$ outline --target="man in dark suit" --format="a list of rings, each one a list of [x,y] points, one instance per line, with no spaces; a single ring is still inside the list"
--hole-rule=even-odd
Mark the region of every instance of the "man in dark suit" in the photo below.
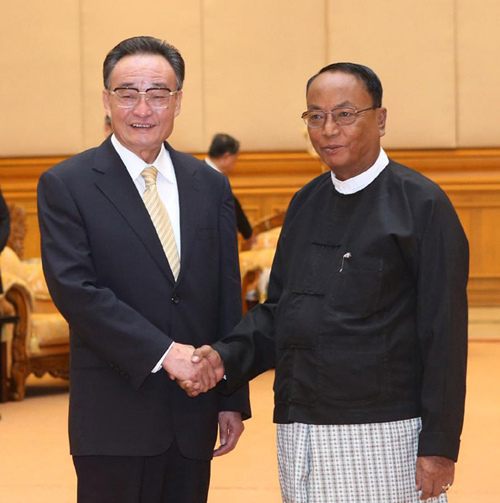
[[[238,140],[227,134],[217,133],[213,138],[205,161],[208,165],[227,176],[234,170],[237,161],[240,145]],[[253,231],[251,226],[238,199],[234,195],[234,200],[236,220],[237,229],[246,241],[252,238]]]
[[[277,424],[280,481],[284,501],[317,503],[330,502],[394,502],[417,503],[420,499],[443,503],[453,480],[463,422],[467,351],[467,313],[468,243],[452,203],[436,184],[418,173],[389,159],[379,143],[385,132],[387,111],[382,104],[382,86],[374,71],[360,64],[336,63],[322,69],[310,79],[306,87],[307,109],[302,115],[315,151],[331,170],[308,183],[292,199],[281,232],[270,277],[267,301],[253,308],[231,334],[209,348],[198,349],[193,358],[208,357],[229,389],[272,367],[276,366],[274,419]]]
[[[42,175],[38,190],[39,213],[44,271],[53,300],[69,323],[71,331],[70,414],[70,444],[78,479],[78,503],[202,503],[207,498],[211,461],[219,424],[221,445],[214,455],[222,455],[233,449],[243,429],[242,419],[250,416],[248,391],[245,386],[226,398],[213,391],[191,401],[172,379],[185,377],[200,378],[201,372],[190,362],[193,346],[214,342],[229,331],[242,316],[233,199],[227,178],[209,169],[203,162],[175,150],[164,140],[170,136],[181,105],[184,63],[179,51],[165,42],[151,37],[136,37],[123,41],[108,53],[103,66],[104,83],[103,102],[114,132],[102,145],[60,163]],[[213,372],[201,378],[204,390],[213,384]]]

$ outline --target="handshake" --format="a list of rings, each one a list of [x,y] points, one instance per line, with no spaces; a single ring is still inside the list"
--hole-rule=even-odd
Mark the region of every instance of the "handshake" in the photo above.
[[[223,377],[225,373],[224,365],[218,352],[208,345],[202,346],[196,349],[192,346],[178,343],[174,343],[164,360],[162,366],[172,380],[176,380],[180,387],[191,397],[195,397],[213,388]]]

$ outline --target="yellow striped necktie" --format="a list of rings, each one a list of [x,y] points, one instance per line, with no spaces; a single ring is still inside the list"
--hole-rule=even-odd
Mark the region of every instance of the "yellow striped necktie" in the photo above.
[[[146,188],[143,195],[143,200],[156,230],[174,277],[176,281],[180,270],[180,261],[174,234],[171,222],[167,212],[159,196],[156,183],[158,171],[155,167],[151,166],[143,170],[141,174],[145,182]]]

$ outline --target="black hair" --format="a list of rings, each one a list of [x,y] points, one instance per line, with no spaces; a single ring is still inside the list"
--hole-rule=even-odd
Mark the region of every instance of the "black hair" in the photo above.
[[[227,153],[234,155],[238,153],[240,145],[239,141],[227,134],[222,133],[218,133],[213,137],[208,153],[209,157],[216,159],[222,156]]]
[[[314,80],[321,74],[327,72],[341,72],[350,74],[356,77],[365,85],[366,89],[372,98],[374,107],[379,108],[382,106],[382,100],[383,90],[380,80],[373,70],[363,65],[345,62],[341,62],[328,65],[323,68],[316,74],[309,79],[306,86],[306,93]]]

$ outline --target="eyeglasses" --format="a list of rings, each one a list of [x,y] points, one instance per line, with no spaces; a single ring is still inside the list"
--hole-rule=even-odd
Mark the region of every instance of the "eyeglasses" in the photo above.
[[[139,102],[141,95],[144,95],[147,103],[154,109],[163,109],[168,108],[171,96],[173,96],[179,91],[172,91],[167,88],[151,88],[144,91],[140,91],[136,88],[122,87],[118,87],[111,91],[107,91],[110,95],[114,96],[117,102],[117,106],[121,108],[134,108]]]
[[[308,128],[314,129],[323,127],[326,121],[326,117],[330,114],[335,123],[340,126],[344,126],[353,124],[356,121],[358,114],[370,110],[378,108],[378,107],[373,106],[361,110],[357,110],[353,107],[342,107],[328,112],[321,110],[311,110],[304,112],[301,116]]]

